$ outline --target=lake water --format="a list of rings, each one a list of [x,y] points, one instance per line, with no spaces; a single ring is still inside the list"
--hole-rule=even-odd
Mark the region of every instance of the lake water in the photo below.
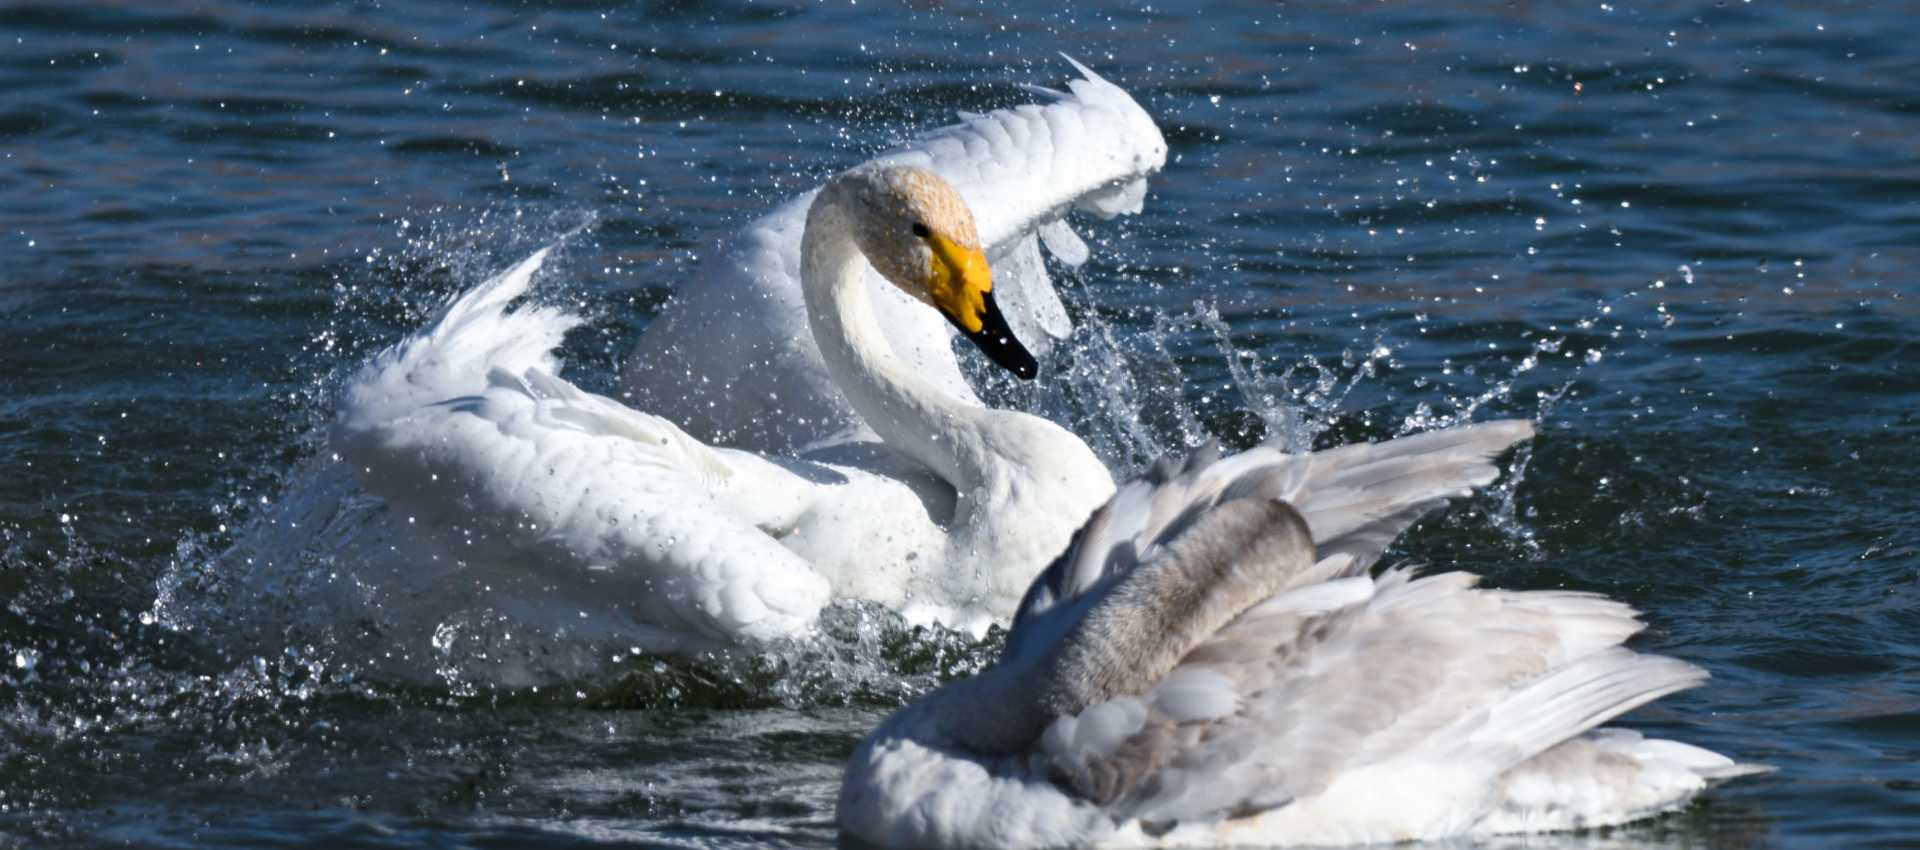
[[[426,684],[381,680],[351,629],[260,637],[230,591],[242,547],[295,536],[276,507],[328,487],[322,429],[344,375],[418,324],[445,295],[577,227],[540,297],[593,317],[567,344],[573,378],[600,389],[671,289],[730,229],[833,172],[954,115],[1029,101],[1016,83],[1060,84],[1067,51],[1130,90],[1163,127],[1172,152],[1139,217],[1085,224],[1093,261],[1057,277],[1083,327],[1072,345],[1110,377],[1083,371],[1067,391],[996,397],[1063,417],[1124,470],[1211,433],[1243,446],[1284,422],[1328,445],[1502,414],[1541,418],[1543,433],[1502,488],[1431,519],[1401,542],[1397,557],[1484,573],[1495,586],[1597,590],[1639,606],[1652,626],[1635,644],[1707,666],[1714,680],[1631,715],[1628,723],[1781,769],[1720,788],[1683,814],[1607,833],[1530,839],[1535,847],[1920,847],[1920,258],[1920,9],[1897,3],[1060,4],[599,2],[0,2],[0,759],[0,846],[830,846],[839,767],[866,729],[909,696],[992,652],[953,636],[904,632],[874,612],[838,612],[820,646],[770,659],[626,660],[605,676],[531,691],[467,677],[451,652],[446,675]]]

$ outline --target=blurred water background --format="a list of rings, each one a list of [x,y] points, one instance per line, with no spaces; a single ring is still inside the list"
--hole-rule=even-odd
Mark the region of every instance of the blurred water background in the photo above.
[[[837,611],[819,648],[772,659],[626,660],[594,679],[515,690],[463,675],[459,647],[391,647],[445,656],[445,675],[422,685],[372,676],[365,643],[329,636],[243,637],[223,591],[241,544],[293,534],[275,507],[316,488],[332,395],[352,368],[423,321],[445,295],[573,230],[539,296],[594,317],[567,345],[574,380],[605,391],[633,338],[715,241],[771,204],[956,113],[1028,102],[1016,83],[1060,84],[1069,52],[1131,91],[1164,128],[1172,152],[1139,217],[1084,226],[1094,259],[1055,275],[1081,325],[1066,391],[994,397],[1062,418],[1124,471],[1213,434],[1242,446],[1282,428],[1334,445],[1499,415],[1541,417],[1544,431],[1500,488],[1431,519],[1400,544],[1400,557],[1482,572],[1497,586],[1594,590],[1632,601],[1652,623],[1637,645],[1706,665],[1713,681],[1630,716],[1631,724],[1782,769],[1722,788],[1686,813],[1622,830],[1513,842],[1527,847],[1920,847],[1920,308],[1920,10],[1910,3],[1714,2],[1650,3],[831,3],[172,0],[168,2],[0,2],[0,756],[0,846],[830,846],[839,767],[867,728],[919,689],[980,662],[994,646],[899,628],[875,611]]]

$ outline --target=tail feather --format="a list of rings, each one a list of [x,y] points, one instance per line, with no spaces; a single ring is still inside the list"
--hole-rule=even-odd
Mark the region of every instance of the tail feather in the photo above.
[[[1611,728],[1595,730],[1556,746],[1505,773],[1496,788],[1496,805],[1481,830],[1488,833],[1515,833],[1602,827],[1628,822],[1679,808],[1704,790],[1730,779],[1773,771],[1771,767],[1738,763],[1723,755],[1677,741],[1648,738],[1633,730]]]
[[[1016,84],[1017,87],[1032,94],[1046,98],[1052,101],[1061,101],[1070,99],[1071,95],[1060,90],[1036,84],[1022,82]],[[969,120],[974,117],[962,112],[962,117]]]
[[[542,266],[552,248],[540,249],[495,277],[454,298],[444,310],[431,335],[444,340],[457,334],[473,321],[502,313],[507,303],[525,294],[530,286],[533,274]]]
[[[1778,768],[1771,765],[1736,762],[1728,765],[1695,769],[1695,772],[1711,785],[1716,785],[1735,778],[1754,775],[1761,775],[1776,772]]]
[[[1463,745],[1481,751],[1494,746],[1508,749],[1513,766],[1653,700],[1703,683],[1709,675],[1699,667],[1667,657],[1638,654],[1620,646],[1586,656],[1537,680],[1495,706],[1477,734],[1469,736]]]

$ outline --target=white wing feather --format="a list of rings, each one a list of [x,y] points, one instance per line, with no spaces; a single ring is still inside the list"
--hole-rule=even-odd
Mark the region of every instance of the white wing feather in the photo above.
[[[701,439],[749,450],[784,451],[817,445],[863,428],[825,371],[801,305],[798,248],[810,192],[784,204],[727,239],[642,334],[622,377],[635,405],[673,420]],[[1088,255],[1064,219],[1075,208],[1103,217],[1135,212],[1142,206],[1147,177],[1165,166],[1166,143],[1152,120],[1127,93],[1074,62],[1084,76],[1046,103],[999,110],[927,133],[876,160],[927,167],[953,184],[971,208],[995,272],[996,293],[1014,331],[1039,355],[1072,326],[1040,259],[1041,235],[1059,260],[1074,266]],[[926,379],[960,398],[975,398],[959,368],[947,323],[871,273],[870,292],[892,348]]]
[[[828,598],[828,582],[760,529],[784,522],[779,515],[742,516],[741,500],[715,498],[721,488],[759,490],[758,505],[778,505],[777,494],[796,485],[783,469],[710,450],[666,421],[581,390],[558,377],[553,348],[577,319],[550,308],[530,306],[509,312],[506,305],[524,293],[547,252],[543,251],[452,302],[431,328],[384,353],[350,381],[333,433],[334,446],[354,465],[364,486],[427,529],[451,533],[477,565],[499,564],[487,577],[502,582],[537,580],[561,623],[581,609],[624,611],[636,621],[713,641],[780,638],[805,629]]]

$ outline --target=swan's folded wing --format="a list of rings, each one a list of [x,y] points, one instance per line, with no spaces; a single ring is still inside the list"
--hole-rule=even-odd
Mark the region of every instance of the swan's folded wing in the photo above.
[[[1351,558],[1344,575],[1369,568],[1395,539],[1423,515],[1444,505],[1446,501],[1492,482],[1500,473],[1491,461],[1512,446],[1533,436],[1533,423],[1523,420],[1502,420],[1427,432],[1376,443],[1355,444],[1312,453],[1304,470],[1289,471],[1273,482],[1282,498],[1294,505],[1311,527],[1320,559]]]
[[[1309,454],[1288,454],[1266,446],[1222,458],[1215,446],[1204,447],[1181,460],[1163,459],[1141,478],[1128,483],[1077,532],[1067,550],[1035,580],[1020,606],[1006,645],[1009,658],[1037,650],[1058,639],[1102,589],[1160,550],[1202,513],[1227,498],[1256,497],[1286,500],[1306,519],[1316,544],[1317,568],[1296,580],[1304,583],[1358,574],[1372,565],[1394,539],[1422,515],[1498,476],[1492,458],[1534,433],[1529,421],[1507,420],[1445,429],[1377,443],[1351,445]]]
[[[805,629],[828,598],[827,581],[765,533],[786,523],[778,496],[800,483],[772,464],[749,464],[713,451],[665,421],[586,392],[557,377],[551,349],[574,319],[538,306],[509,312],[505,305],[524,292],[544,252],[455,300],[430,328],[382,355],[349,383],[333,435],[335,449],[354,465],[364,485],[418,524],[448,535],[489,562],[508,561],[558,601],[587,600],[671,633],[712,640],[779,638]],[[720,495],[735,488],[761,493],[751,507]]]
[[[1508,769],[1629,709],[1705,679],[1699,669],[1670,659],[1635,654],[1617,645],[1640,627],[1631,609],[1597,596],[1556,592],[1515,593],[1477,590],[1472,575],[1453,573],[1418,579],[1394,570],[1377,583],[1361,575],[1295,589],[1250,609],[1195,650],[1148,693],[1107,702],[1055,723],[1042,737],[1030,759],[1063,786],[1109,806],[1116,815],[1156,825],[1216,821],[1278,808],[1321,794],[1342,778],[1380,767],[1369,781],[1437,782],[1482,788]],[[1420,796],[1377,787],[1382,799]]]

